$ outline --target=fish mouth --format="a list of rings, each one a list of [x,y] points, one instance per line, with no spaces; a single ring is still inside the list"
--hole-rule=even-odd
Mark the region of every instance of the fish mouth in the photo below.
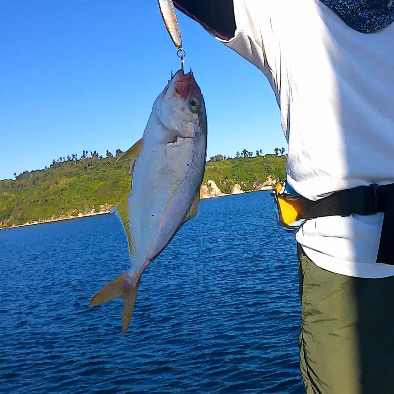
[[[171,85],[173,84],[174,88],[174,92],[173,94],[175,97],[175,94],[183,98],[183,99],[187,99],[190,93],[200,91],[200,90],[196,82],[192,71],[186,74],[184,72],[181,68],[175,74],[171,75],[171,79],[170,79],[162,92],[160,96],[164,97]]]
[[[199,91],[199,88],[196,82],[192,71],[186,74],[184,74],[183,70],[179,70],[174,76],[174,88],[175,93],[181,97],[186,100],[189,96],[191,94]]]

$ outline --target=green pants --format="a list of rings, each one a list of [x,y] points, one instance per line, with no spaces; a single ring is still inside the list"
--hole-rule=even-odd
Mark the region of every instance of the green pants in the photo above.
[[[338,393],[342,394],[365,393],[377,394],[394,393],[394,277],[379,279],[371,279],[355,278],[329,272],[318,267],[307,257],[299,245],[298,252],[300,267],[300,290],[302,306],[302,323],[299,341],[302,376],[307,393]]]

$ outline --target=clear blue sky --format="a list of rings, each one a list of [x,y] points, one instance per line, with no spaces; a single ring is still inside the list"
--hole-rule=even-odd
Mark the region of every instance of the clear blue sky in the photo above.
[[[153,102],[166,84],[171,72],[179,69],[179,59],[162,21],[156,1],[104,0],[33,0],[1,0],[0,5],[0,133],[1,140],[0,179],[13,178],[13,173],[43,168],[57,158],[75,153],[79,155],[85,150],[95,150],[104,155],[107,149],[113,152],[118,148],[125,150],[141,137],[150,113]],[[237,150],[247,149],[251,151],[262,149],[264,153],[272,153],[275,147],[286,147],[280,124],[279,113],[271,88],[260,71],[210,36],[201,26],[178,12],[184,47],[187,53],[185,67],[192,68],[206,101],[208,120],[208,157],[218,153],[234,156]]]

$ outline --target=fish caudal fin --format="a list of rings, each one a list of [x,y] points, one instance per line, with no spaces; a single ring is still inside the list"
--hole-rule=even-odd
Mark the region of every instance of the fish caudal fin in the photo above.
[[[131,288],[126,291],[124,295],[123,302],[122,328],[122,333],[123,337],[125,335],[131,321],[132,313],[133,313],[134,305],[137,293],[139,287],[140,279],[138,279],[137,283]]]
[[[91,307],[110,301],[115,298],[123,297],[123,306],[122,329],[122,335],[125,335],[130,323],[137,293],[140,281],[140,277],[136,280],[131,280],[127,273],[123,273],[95,294],[90,303],[90,307]]]
[[[115,298],[123,296],[125,289],[127,286],[127,274],[123,273],[100,290],[95,294],[90,303],[90,307],[92,307],[112,300]]]

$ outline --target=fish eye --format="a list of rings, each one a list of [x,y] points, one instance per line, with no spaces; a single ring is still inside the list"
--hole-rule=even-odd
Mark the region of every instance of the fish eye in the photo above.
[[[197,99],[192,97],[191,99],[190,97],[189,103],[189,107],[192,112],[196,112],[198,111],[200,106],[198,101]]]

